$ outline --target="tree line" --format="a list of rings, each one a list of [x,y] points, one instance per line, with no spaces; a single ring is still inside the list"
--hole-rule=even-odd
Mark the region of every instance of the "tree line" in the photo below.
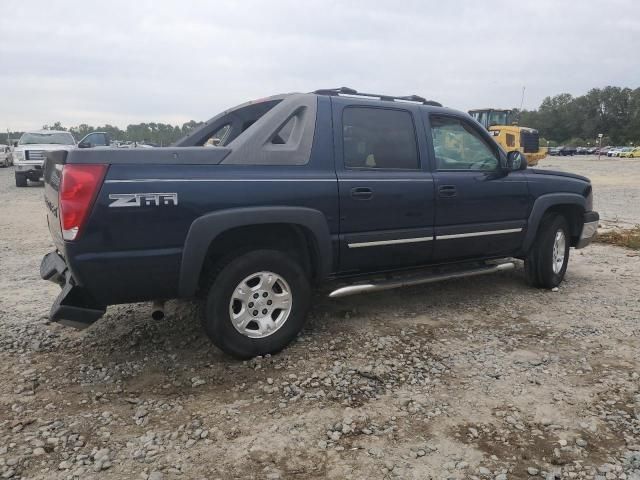
[[[604,88],[594,88],[584,95],[575,97],[567,93],[545,98],[538,109],[520,112],[519,125],[537,129],[541,137],[550,141],[552,146],[561,144],[578,146],[597,145],[598,134],[603,134],[602,145],[638,145],[640,141],[640,88],[633,89],[608,86]]]
[[[134,142],[152,144],[158,146],[167,146],[189,133],[189,132],[203,123],[192,120],[181,125],[174,125],[154,122],[148,123],[130,124],[124,130],[112,125],[108,124],[100,126],[93,126],[86,124],[82,124],[67,128],[60,122],[56,122],[50,125],[44,125],[42,128],[46,130],[62,130],[71,132],[77,141],[81,140],[85,135],[95,131],[106,132],[110,135],[113,140]],[[12,141],[19,139],[23,132],[10,132],[9,135]],[[0,143],[7,143],[7,133],[0,133]]]
[[[594,88],[584,95],[575,97],[567,93],[546,97],[538,109],[518,111],[514,109],[520,125],[537,129],[542,137],[542,147],[548,140],[552,146],[562,144],[580,146],[595,145],[599,134],[603,134],[602,145],[640,145],[640,88],[633,89],[608,86],[603,88]],[[174,142],[202,123],[192,120],[180,126],[153,122],[128,125],[124,130],[112,125],[94,126],[83,124],[66,129],[59,121],[43,127],[47,129],[69,130],[79,140],[91,131],[104,131],[109,133],[114,140],[149,143],[163,147]],[[0,133],[0,143],[7,143],[7,133]],[[18,139],[22,132],[11,132],[10,139]]]

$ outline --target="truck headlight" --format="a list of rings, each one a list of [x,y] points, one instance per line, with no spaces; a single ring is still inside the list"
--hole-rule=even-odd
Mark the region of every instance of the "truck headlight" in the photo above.
[[[15,159],[17,161],[24,161],[25,159],[25,152],[20,150],[16,151],[14,151]]]

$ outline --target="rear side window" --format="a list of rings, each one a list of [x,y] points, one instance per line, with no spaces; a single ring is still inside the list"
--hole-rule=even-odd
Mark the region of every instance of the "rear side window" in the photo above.
[[[402,110],[361,107],[346,107],[343,112],[343,153],[345,168],[403,169],[419,169],[419,160],[414,125],[410,112]]]

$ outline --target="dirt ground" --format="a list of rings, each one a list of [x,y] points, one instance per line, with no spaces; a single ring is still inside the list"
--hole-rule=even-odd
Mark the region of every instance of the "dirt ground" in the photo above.
[[[102,320],[80,332],[45,321],[59,287],[39,279],[39,261],[52,247],[46,227],[41,185],[16,189],[11,168],[0,172],[0,476],[4,478],[55,479],[384,479],[518,479],[531,478],[640,479],[640,256],[631,250],[596,244],[572,254],[567,277],[558,292],[530,289],[524,283],[521,267],[513,272],[335,300],[317,294],[306,330],[292,346],[277,356],[238,363],[212,347],[200,328],[196,307],[186,302],[169,302],[167,319],[157,323],[149,318],[149,305],[111,306]],[[640,161],[584,158],[549,158],[540,165],[583,173],[594,178],[595,204],[606,223],[640,224]]]
[[[639,159],[613,158],[602,157],[599,161],[597,156],[554,157],[550,156],[540,162],[539,168],[569,171],[587,176],[591,179],[594,190],[594,208],[600,213],[602,227],[630,228],[640,223],[640,163]]]

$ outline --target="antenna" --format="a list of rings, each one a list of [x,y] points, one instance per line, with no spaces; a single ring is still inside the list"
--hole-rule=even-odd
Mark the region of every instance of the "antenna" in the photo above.
[[[521,123],[522,111],[524,99],[525,92],[526,86],[523,86],[522,89],[521,101],[520,106],[518,113],[517,123],[514,122],[514,124],[518,124],[519,125]]]

